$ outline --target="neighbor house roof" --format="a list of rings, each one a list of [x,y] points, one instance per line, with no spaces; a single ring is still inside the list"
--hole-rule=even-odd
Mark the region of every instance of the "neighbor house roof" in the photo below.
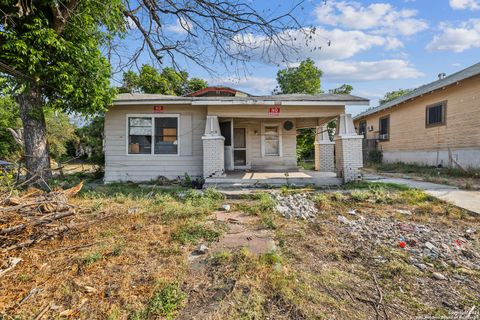
[[[480,62],[467,68],[443,78],[430,83],[419,87],[408,93],[384,104],[367,110],[354,117],[354,120],[358,120],[367,116],[381,111],[395,106],[410,100],[414,99],[423,95],[431,92],[435,90],[441,89],[450,85],[455,84],[461,81],[475,76],[480,74]]]
[[[173,96],[157,94],[129,93],[124,93],[116,96],[112,105],[167,104],[180,104],[203,105],[216,105],[223,104],[234,105],[238,104],[241,105],[247,104],[248,105],[273,105],[277,104],[290,105],[298,104],[307,105],[368,105],[369,100],[358,96],[339,94],[321,94],[317,95],[295,94],[256,96],[203,96],[197,97],[177,96]]]
[[[217,96],[249,96],[251,95],[247,93],[239,90],[224,86],[214,86],[210,87],[207,87],[191,93],[185,95],[185,96],[190,97],[210,96],[214,95]]]

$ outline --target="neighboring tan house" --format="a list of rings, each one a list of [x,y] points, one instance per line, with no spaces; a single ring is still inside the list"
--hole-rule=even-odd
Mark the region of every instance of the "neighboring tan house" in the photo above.
[[[354,118],[354,122],[357,132],[364,135],[366,139],[375,139],[379,142],[377,148],[383,151],[383,160],[388,163],[401,162],[425,165],[442,166],[480,167],[480,63],[448,76],[440,73],[439,80],[422,86],[403,96],[375,108],[365,111]]]
[[[298,128],[320,128],[316,148],[317,170],[334,172],[345,181],[359,178],[359,169],[362,165],[361,152],[361,137],[355,134],[352,117],[345,114],[345,105],[367,105],[369,100],[350,95],[323,94],[319,95],[289,95],[255,96],[226,87],[210,87],[185,96],[170,96],[155,94],[119,94],[105,116],[105,181],[148,181],[162,176],[172,179],[187,174],[192,177],[220,178],[234,170],[265,171],[288,171],[297,169],[296,148],[296,133]],[[328,138],[326,123],[336,117],[340,118],[340,129],[332,143]],[[334,147],[336,143],[337,168],[334,167]]]

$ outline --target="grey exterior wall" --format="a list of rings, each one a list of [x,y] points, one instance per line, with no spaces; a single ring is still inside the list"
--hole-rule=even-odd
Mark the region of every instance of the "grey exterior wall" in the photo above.
[[[205,106],[173,106],[165,105],[164,114],[179,114],[179,155],[127,155],[127,114],[153,115],[153,106],[117,106],[111,107],[105,116],[105,182],[122,181],[148,181],[163,176],[171,179],[188,174],[193,177],[201,177],[203,172],[203,147],[201,138],[204,133],[207,109]]]
[[[424,151],[420,150],[415,152],[401,151],[397,152],[387,151],[383,151],[383,161],[389,163],[394,163],[398,162],[434,166],[442,165],[443,166],[456,167],[455,163],[451,161],[448,150],[434,151]],[[460,165],[465,168],[480,168],[480,148],[471,148],[473,149],[465,148],[459,149],[451,148],[451,158]]]

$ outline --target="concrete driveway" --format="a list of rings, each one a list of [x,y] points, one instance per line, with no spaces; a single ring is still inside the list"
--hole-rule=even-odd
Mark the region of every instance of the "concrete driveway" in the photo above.
[[[399,178],[392,178],[379,175],[370,175],[368,174],[364,176],[364,180],[370,181],[401,184],[409,186],[409,187],[423,190],[428,194],[457,206],[475,213],[480,214],[480,191],[473,191],[461,190],[453,186],[445,185]]]

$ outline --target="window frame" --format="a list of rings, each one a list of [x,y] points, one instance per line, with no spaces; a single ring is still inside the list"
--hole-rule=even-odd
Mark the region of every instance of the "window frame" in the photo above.
[[[283,146],[282,139],[282,124],[277,122],[275,123],[262,123],[261,132],[261,147],[262,157],[282,157],[283,155],[282,144]],[[265,144],[266,146],[265,137],[266,137],[265,130],[266,127],[277,127],[278,131],[278,144],[279,142],[278,154],[266,154],[265,151]]]
[[[176,157],[180,156],[180,152],[181,138],[180,129],[181,125],[180,118],[180,114],[174,114],[171,113],[167,114],[126,114],[126,134],[125,138],[126,150],[126,155],[129,156],[140,156],[140,157],[144,156],[165,157]],[[152,144],[151,153],[149,154],[133,153],[129,153],[129,127],[130,129],[129,120],[131,118],[151,118],[152,120],[151,137],[152,135]],[[155,154],[154,150],[155,148],[155,118],[177,118],[177,153],[173,154]]]
[[[391,123],[390,118],[390,114],[388,115],[386,115],[379,118],[379,128],[378,126],[379,137],[378,139],[380,142],[385,141],[389,141],[390,139],[390,127]],[[387,139],[380,139],[382,129],[381,125],[381,121],[385,119],[388,119],[387,135]]]
[[[364,135],[364,138],[366,138],[367,128],[367,120],[364,119],[359,121],[358,132],[359,135]],[[365,124],[365,128],[364,129],[366,130],[362,133],[361,134],[360,129],[362,125],[363,122]]]
[[[428,128],[442,126],[446,125],[447,107],[447,100],[443,100],[445,101],[442,101],[427,105],[425,111],[425,128]],[[438,123],[429,124],[428,122],[429,118],[429,110],[430,108],[439,106],[441,105],[442,107],[442,121]]]

